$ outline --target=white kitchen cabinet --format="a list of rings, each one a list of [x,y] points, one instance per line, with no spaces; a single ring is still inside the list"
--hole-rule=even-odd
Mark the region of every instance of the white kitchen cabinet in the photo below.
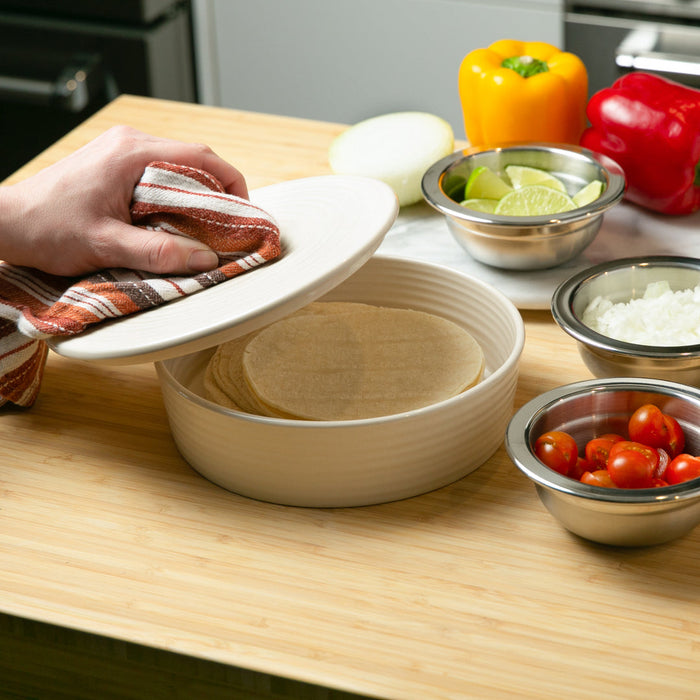
[[[457,70],[465,53],[501,38],[547,41],[561,47],[563,39],[563,0],[194,0],[194,23],[200,98],[201,103],[263,112],[348,123],[389,112],[409,110],[429,111],[450,121],[458,138],[464,136],[457,86]]]

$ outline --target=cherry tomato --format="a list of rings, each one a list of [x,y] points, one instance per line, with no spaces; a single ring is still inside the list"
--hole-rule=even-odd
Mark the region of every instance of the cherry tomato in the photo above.
[[[639,452],[649,460],[654,470],[657,469],[661,460],[660,453],[658,450],[645,444],[639,442],[628,440],[624,440],[616,443],[610,449],[608,462],[615,456],[622,452],[632,451]]]
[[[659,454],[655,449],[643,444],[633,441],[622,441],[614,444],[610,451],[607,469],[613,482],[620,488],[650,488],[660,460]]]
[[[571,467],[567,475],[571,478],[576,480],[580,480],[581,476],[587,471],[594,471],[595,467],[586,459],[579,456],[574,466]]]
[[[671,457],[672,458],[682,453],[685,446],[685,436],[682,428],[676,419],[669,415],[665,414],[664,419],[667,425],[669,436],[667,443],[664,447]]]
[[[614,443],[615,442],[623,441],[625,439],[622,435],[615,433],[606,433],[599,436],[598,437],[610,440]]]
[[[657,452],[659,456],[659,461],[654,471],[654,478],[659,479],[665,479],[665,472],[669,463],[670,463],[671,459],[668,453],[665,449],[659,448]]]
[[[561,431],[549,431],[538,437],[535,444],[535,455],[546,465],[552,469],[566,476],[571,469],[575,466],[578,458],[578,448],[576,443],[572,436],[565,432]]]
[[[665,449],[672,457],[682,452],[685,440],[681,426],[673,417],[665,414],[656,406],[652,404],[646,404],[637,409],[630,418],[628,424],[628,429],[630,440],[640,442],[651,447]]]
[[[586,444],[584,454],[579,456],[577,446],[572,436],[562,431],[551,431],[539,437],[535,444],[535,453],[542,462],[554,470],[571,478],[600,486],[627,488],[661,487],[700,477],[700,458],[684,453],[685,437],[682,427],[675,418],[662,412],[660,408],[652,404],[646,404],[634,412],[628,421],[629,439],[617,433],[607,433],[591,438]]]
[[[668,465],[665,472],[665,479],[668,484],[677,484],[692,479],[700,477],[700,457],[696,457],[689,454],[680,454],[673,459]]]
[[[621,436],[610,434],[605,435],[592,439],[585,445],[585,453],[586,459],[590,462],[593,467],[590,471],[606,469],[610,450],[614,443],[624,440]]]
[[[639,408],[633,413],[628,422],[628,428],[630,440],[640,442],[655,447],[662,446],[666,439],[666,426],[663,420],[663,413],[658,407],[652,404],[645,404]]]
[[[612,488],[616,488],[617,486],[611,478],[609,472],[605,469],[600,470],[596,470],[592,472],[586,472],[581,476],[580,481],[590,485]]]

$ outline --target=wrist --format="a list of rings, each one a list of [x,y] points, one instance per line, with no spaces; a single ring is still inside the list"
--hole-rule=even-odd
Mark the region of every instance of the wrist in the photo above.
[[[21,240],[24,236],[24,206],[16,185],[0,186],[0,260],[17,264],[25,264],[17,257],[21,250]]]

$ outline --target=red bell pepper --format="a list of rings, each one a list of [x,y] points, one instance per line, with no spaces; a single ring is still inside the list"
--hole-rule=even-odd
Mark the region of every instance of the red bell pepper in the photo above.
[[[624,170],[627,182],[626,199],[651,210],[667,214],[689,214],[700,207],[700,91],[654,75],[642,72],[632,72],[616,80],[610,87],[600,90],[591,97],[587,106],[587,115],[591,125],[582,135],[581,145],[615,160]]]

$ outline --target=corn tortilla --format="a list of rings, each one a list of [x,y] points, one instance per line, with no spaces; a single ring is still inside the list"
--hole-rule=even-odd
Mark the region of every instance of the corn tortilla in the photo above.
[[[465,329],[441,317],[419,311],[341,303],[341,313],[303,313],[281,320],[254,334],[245,345],[242,358],[242,375],[247,388],[268,415],[309,420],[348,420],[388,415],[420,408],[455,396],[479,381],[485,361],[480,346]]]
[[[204,382],[206,397],[213,402],[231,409],[264,416],[275,416],[279,415],[266,407],[251,390],[243,375],[242,362],[245,346],[260,331],[256,331],[219,345],[209,362],[205,371]],[[290,317],[311,314],[338,314],[356,312],[361,309],[372,309],[369,305],[345,302],[314,302],[295,312]]]

